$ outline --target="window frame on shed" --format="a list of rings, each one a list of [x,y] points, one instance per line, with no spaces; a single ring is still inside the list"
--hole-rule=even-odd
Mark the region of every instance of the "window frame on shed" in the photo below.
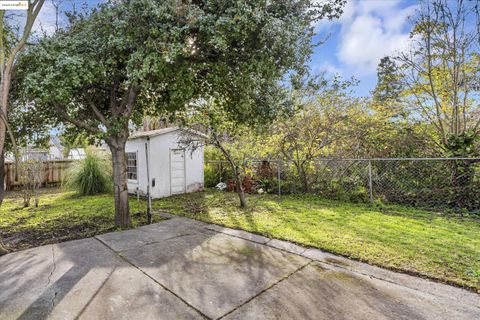
[[[130,182],[138,182],[138,151],[133,151],[135,152],[126,152],[126,168],[127,180]],[[133,176],[134,174],[135,178],[131,178],[131,174]],[[134,156],[133,160],[129,157]],[[131,161],[134,161],[134,164],[131,164]],[[129,170],[134,169],[134,172]]]

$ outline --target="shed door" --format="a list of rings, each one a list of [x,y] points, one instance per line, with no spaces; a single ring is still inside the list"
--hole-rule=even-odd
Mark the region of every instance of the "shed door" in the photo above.
[[[170,152],[170,178],[171,194],[178,194],[185,193],[185,151],[181,149],[171,149]]]

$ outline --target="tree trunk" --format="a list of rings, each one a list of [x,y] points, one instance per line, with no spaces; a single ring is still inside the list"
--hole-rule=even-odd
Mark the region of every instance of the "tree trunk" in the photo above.
[[[302,167],[300,171],[301,173],[301,179],[303,187],[303,191],[306,193],[309,193],[310,191],[310,183],[309,185],[308,177],[304,169]]]
[[[300,182],[302,184],[302,188],[304,193],[309,193],[310,191],[310,187],[307,175],[302,165],[303,164],[297,163],[295,160],[294,163],[295,167],[296,167]]]
[[[240,207],[242,208],[246,208],[247,206],[247,204],[245,194],[242,183],[239,176],[238,167],[237,167],[233,165],[232,164],[234,177],[235,183],[235,188],[237,193],[239,197],[240,203]]]
[[[0,207],[2,204],[4,199],[5,193],[5,154],[3,151],[0,155]]]
[[[214,141],[213,145],[217,147],[223,154],[227,160],[230,165],[231,166],[235,182],[235,189],[239,197],[240,202],[240,206],[241,208],[245,208],[247,207],[247,203],[242,183],[240,179],[238,167],[235,163],[233,159],[231,157],[228,151],[222,145],[216,135],[214,135]]]
[[[3,202],[5,193],[5,187],[4,183],[5,177],[5,162],[4,151],[0,156],[0,207]],[[8,251],[6,247],[5,247],[1,238],[1,233],[0,235],[0,256],[4,255],[4,254],[8,253]]]
[[[1,152],[0,159],[0,205],[1,205],[5,196],[5,150],[5,139],[7,128],[4,122],[0,119],[0,154]],[[2,101],[2,105],[0,107],[2,108],[3,114],[6,114],[6,105],[3,92],[4,82],[2,82],[1,88],[2,92],[0,94],[0,101]],[[0,257],[8,253],[8,249],[4,245],[0,234]]]
[[[10,89],[11,77],[11,67],[7,67],[3,70],[3,74],[1,74],[0,92],[0,103],[1,103],[0,107],[2,111],[2,115],[0,115],[2,118],[7,115],[8,99]],[[0,121],[0,153],[4,152],[5,143],[7,131],[7,126],[4,121],[8,121],[5,119]]]
[[[131,221],[129,213],[129,202],[127,181],[126,168],[126,159],[125,148],[126,140],[115,139],[115,144],[110,143],[110,147],[112,155],[113,181],[114,187],[115,213],[115,226],[122,228],[126,228],[131,227]]]
[[[4,153],[3,151],[0,157],[0,207],[3,202],[5,193],[5,187],[4,183],[5,173],[5,162]],[[1,238],[1,233],[0,235],[0,256],[1,256],[5,254],[9,252],[8,251],[6,247],[5,247]]]

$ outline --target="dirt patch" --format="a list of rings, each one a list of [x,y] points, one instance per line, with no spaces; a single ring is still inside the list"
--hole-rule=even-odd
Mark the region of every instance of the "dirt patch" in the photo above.
[[[12,232],[8,232],[4,229],[0,229],[0,234],[7,249],[12,252],[34,247],[61,242],[86,238],[116,230],[114,223],[110,217],[101,218],[97,217],[88,221],[78,222],[72,225],[66,225],[64,220],[49,221],[48,224],[39,225],[29,228],[23,228],[20,230]],[[139,218],[145,213],[135,213],[131,215],[137,221],[136,226],[141,226],[146,224],[147,221]],[[15,225],[21,226],[28,217],[19,217]],[[153,222],[164,220],[156,215]]]
[[[62,242],[70,240],[74,240],[93,236],[97,234],[113,231],[115,229],[112,225],[111,227],[103,221],[98,221],[95,219],[81,224],[69,226],[59,226],[55,228],[37,228],[26,229],[16,232],[9,233],[4,231],[2,236],[5,244],[10,251],[16,251],[48,244]]]

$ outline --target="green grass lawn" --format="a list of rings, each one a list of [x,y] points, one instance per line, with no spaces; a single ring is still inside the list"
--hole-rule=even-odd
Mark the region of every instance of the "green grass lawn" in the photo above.
[[[285,195],[280,197],[273,195],[248,196],[249,208],[243,210],[239,209],[236,194],[217,191],[176,196],[154,202],[154,207],[166,209],[173,213],[234,228],[242,229],[272,237],[293,241],[304,245],[318,248],[376,265],[426,276],[446,282],[471,288],[480,293],[480,219],[450,216],[432,212],[404,208],[396,206],[375,208],[362,204],[356,204],[327,200],[308,195]]]
[[[318,248],[384,267],[421,275],[480,291],[480,218],[459,217],[395,206],[373,207],[366,205],[327,200],[309,195],[256,195],[248,197],[249,209],[239,209],[236,194],[219,191],[208,191],[203,193],[186,194],[154,201],[154,208],[167,210],[172,213],[282,239],[293,241],[304,245]],[[39,207],[22,208],[19,193],[9,193],[0,210],[0,234],[9,247],[13,250],[74,239],[89,237],[97,234],[115,230],[113,216],[113,199],[111,194],[83,197],[59,189],[43,189]],[[145,210],[146,201],[131,198],[130,207],[134,226],[146,224]],[[159,215],[154,215],[154,221],[160,221]]]
[[[55,189],[41,189],[41,194],[39,198],[39,206],[23,208],[19,192],[8,192],[0,210],[0,234],[10,250],[17,250],[34,246],[88,237],[98,234],[115,230],[113,197],[109,194],[84,197],[79,196],[72,192],[54,188]],[[146,205],[145,201],[138,202],[133,198],[130,203],[133,226],[146,224]],[[155,216],[153,221],[160,221],[159,217]]]

